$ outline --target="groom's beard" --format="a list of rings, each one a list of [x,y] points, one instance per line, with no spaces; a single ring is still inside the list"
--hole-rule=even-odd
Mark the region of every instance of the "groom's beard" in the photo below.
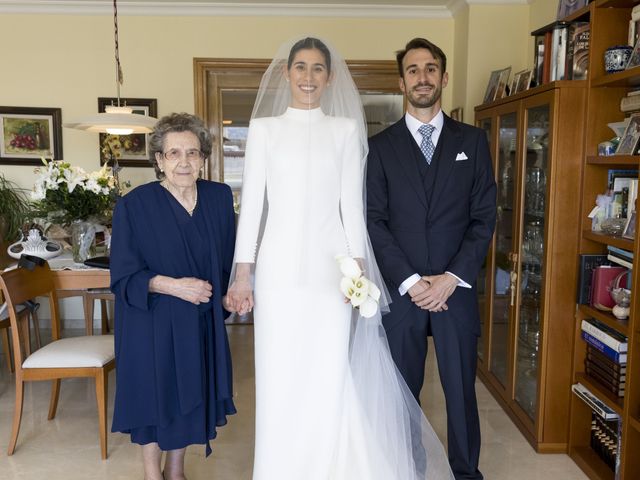
[[[410,104],[416,108],[430,108],[440,99],[442,90],[441,85],[436,86],[425,82],[414,86],[409,92],[407,99]],[[427,86],[433,88],[431,94],[419,93],[416,92],[416,88],[422,87]]]

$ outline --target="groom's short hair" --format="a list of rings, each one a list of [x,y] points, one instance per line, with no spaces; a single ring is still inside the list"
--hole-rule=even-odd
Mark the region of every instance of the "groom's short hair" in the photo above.
[[[406,45],[404,49],[396,52],[396,57],[399,73],[402,78],[404,78],[403,64],[403,60],[408,51],[415,49],[425,49],[431,52],[431,53],[435,59],[440,61],[442,72],[443,75],[446,71],[446,67],[447,61],[445,53],[443,52],[441,48],[429,41],[423,38],[418,37],[409,41]]]

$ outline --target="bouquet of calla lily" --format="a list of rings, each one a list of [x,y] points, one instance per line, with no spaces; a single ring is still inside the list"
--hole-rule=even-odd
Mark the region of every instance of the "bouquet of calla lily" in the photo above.
[[[357,261],[349,256],[343,255],[339,255],[335,258],[338,262],[340,270],[344,276],[340,283],[340,289],[345,296],[350,302],[354,308],[358,308],[361,316],[365,318],[370,318],[374,316],[378,310],[378,304],[381,293],[377,286],[370,280],[365,277]]]

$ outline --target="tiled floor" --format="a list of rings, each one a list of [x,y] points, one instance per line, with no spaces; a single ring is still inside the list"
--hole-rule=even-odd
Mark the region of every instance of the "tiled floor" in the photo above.
[[[4,356],[0,360],[0,480],[27,479],[31,480],[142,479],[140,448],[129,443],[125,435],[109,434],[109,458],[105,461],[100,460],[94,387],[90,380],[66,380],[62,382],[58,413],[54,421],[46,421],[50,386],[43,382],[27,385],[22,426],[15,455],[6,457],[13,412],[14,393],[13,378],[6,373]],[[209,459],[204,459],[204,449],[198,446],[189,448],[187,452],[186,469],[189,480],[207,479],[218,480],[250,480],[253,448],[253,330],[251,326],[234,326],[229,329],[234,366],[237,414],[232,417],[228,425],[220,430],[219,438],[213,443],[214,453]],[[480,466],[487,480],[581,480],[587,478],[566,455],[537,455],[482,384],[477,383],[483,441]],[[423,392],[423,404],[430,420],[441,438],[445,438],[445,420],[443,398],[437,375],[433,368],[435,362],[429,358],[426,387]],[[112,405],[114,380],[112,375],[110,397]]]

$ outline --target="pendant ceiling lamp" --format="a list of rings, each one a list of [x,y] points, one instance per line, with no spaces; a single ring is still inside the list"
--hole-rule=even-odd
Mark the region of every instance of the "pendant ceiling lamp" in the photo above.
[[[116,0],[113,1],[116,76],[117,104],[105,107],[106,112],[92,115],[80,118],[73,122],[65,123],[64,126],[71,128],[93,132],[106,133],[117,135],[126,135],[134,133],[149,133],[152,131],[157,119],[153,117],[138,114],[134,114],[132,108],[122,105],[120,99],[120,87],[123,82],[123,75],[119,57],[118,26]]]

